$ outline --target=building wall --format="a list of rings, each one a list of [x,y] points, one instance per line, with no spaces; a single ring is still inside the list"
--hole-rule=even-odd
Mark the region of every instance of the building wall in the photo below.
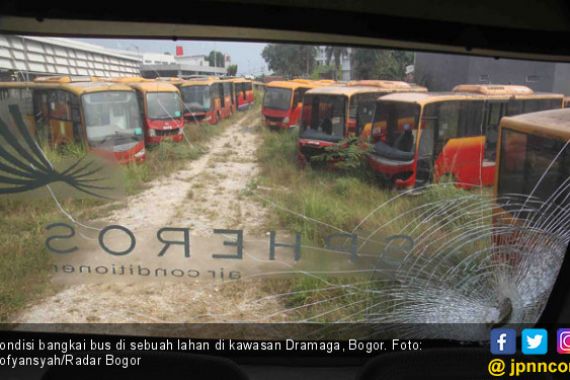
[[[570,65],[558,63],[487,58],[429,53],[416,53],[415,72],[415,79],[417,83],[426,85],[431,91],[449,91],[456,85],[464,83],[497,84],[508,84],[525,85],[536,91],[555,92],[570,94]]]
[[[415,56],[414,74],[416,83],[426,86],[431,91],[448,91],[456,85],[467,81],[469,69],[469,57],[454,55],[448,55],[418,52]]]
[[[11,35],[0,35],[0,71],[4,72],[6,76],[16,79],[29,79],[38,75],[84,75],[107,76],[124,76],[139,75],[140,60],[134,57],[119,53],[110,49],[69,39],[46,37],[35,37]]]
[[[564,63],[557,63],[555,66],[554,75],[553,92],[562,93],[566,95],[570,95],[570,64]]]

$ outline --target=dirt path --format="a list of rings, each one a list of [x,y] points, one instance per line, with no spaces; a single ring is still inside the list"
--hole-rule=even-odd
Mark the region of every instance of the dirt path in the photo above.
[[[259,204],[241,195],[248,184],[257,174],[256,149],[260,138],[255,132],[255,117],[249,112],[211,141],[209,151],[198,159],[189,163],[185,168],[164,179],[154,182],[150,188],[128,200],[128,207],[116,211],[104,221],[106,225],[119,224],[129,228],[136,236],[136,249],[128,256],[113,256],[103,253],[99,247],[91,245],[79,256],[62,258],[58,264],[61,269],[67,264],[75,268],[73,273],[60,272],[53,275],[52,281],[63,286],[63,290],[39,303],[29,306],[14,320],[19,323],[148,322],[217,322],[256,319],[280,309],[276,301],[257,303],[250,302],[266,295],[260,286],[240,286],[227,281],[228,268],[222,281],[223,266],[263,270],[264,260],[251,254],[242,260],[230,260],[231,264],[212,259],[211,252],[235,254],[235,247],[224,247],[222,239],[229,239],[228,235],[214,234],[213,228],[245,229],[245,235],[252,234],[254,243],[246,246],[246,252],[261,250],[255,243],[263,244],[263,227],[267,212]],[[182,245],[173,246],[162,258],[157,255],[163,245],[156,238],[157,230],[165,226],[191,228],[191,257],[185,257]],[[124,236],[110,234],[108,242],[120,246],[125,244]],[[157,268],[167,268],[168,276],[153,276],[152,272]],[[110,274],[112,270],[119,272],[120,265],[136,275]],[[78,273],[80,264],[90,268],[90,272]],[[181,233],[173,233],[165,238],[180,239]],[[185,271],[192,271],[192,276],[174,276]],[[95,270],[101,266],[109,271],[103,275]],[[182,271],[172,273],[173,267]]]

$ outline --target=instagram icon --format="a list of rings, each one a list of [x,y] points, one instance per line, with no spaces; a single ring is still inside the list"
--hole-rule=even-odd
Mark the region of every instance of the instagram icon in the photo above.
[[[570,354],[570,329],[566,328],[559,328],[557,331],[557,352],[560,354]]]

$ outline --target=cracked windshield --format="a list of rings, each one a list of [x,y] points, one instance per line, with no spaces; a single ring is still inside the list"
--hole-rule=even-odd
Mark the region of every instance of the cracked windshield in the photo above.
[[[344,326],[335,330],[319,330],[324,337],[355,327],[368,337],[386,325],[408,336],[484,340],[488,326],[538,321],[556,279],[570,238],[570,110],[565,109],[570,83],[567,64],[341,46],[186,40],[180,41],[64,38],[0,35],[3,54],[0,69],[0,321],[24,327],[36,322],[94,332],[97,325],[133,323],[134,333],[152,334],[152,324],[182,325],[214,323],[283,324],[302,335],[295,325]],[[481,326],[468,329],[433,328],[433,324],[451,323]],[[224,334],[224,330],[199,330],[206,337]]]

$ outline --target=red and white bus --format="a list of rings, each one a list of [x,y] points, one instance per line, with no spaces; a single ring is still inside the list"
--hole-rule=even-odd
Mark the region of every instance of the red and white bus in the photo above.
[[[381,96],[393,92],[428,91],[424,87],[414,86],[404,82],[394,81],[367,80],[365,81],[353,81],[346,84],[315,88],[308,91],[304,95],[302,112],[301,125],[298,142],[298,159],[301,164],[310,163],[312,157],[323,153],[325,147],[333,145],[350,136],[369,136],[372,118],[376,101]]]
[[[267,84],[265,88],[262,109],[262,114],[265,126],[286,129],[298,125],[301,113],[303,98],[304,94],[309,90],[315,88],[334,84],[334,81],[317,81],[301,79],[296,79],[288,81],[274,81]]]
[[[386,95],[379,99],[376,104],[372,133],[369,140],[374,147],[367,158],[371,168],[390,184],[400,188],[419,186],[448,177],[462,188],[492,185],[494,180],[498,127],[502,116],[519,114],[541,110],[562,108],[563,94],[535,93],[527,87],[519,86],[484,85],[462,85],[456,87],[453,92],[413,93],[402,93]]]
[[[228,81],[223,81],[213,77],[206,78],[197,78],[185,80],[179,87],[184,105],[184,119],[190,122],[207,122],[211,124],[216,124],[221,120],[229,117],[233,113],[232,104],[232,84]]]
[[[170,83],[163,81],[155,81],[137,77],[127,78],[111,78],[112,81],[126,84],[132,88],[137,92],[137,97],[143,114],[145,141],[147,145],[157,144],[165,140],[170,140],[175,142],[179,142],[183,140],[184,125],[183,106],[180,93],[177,87]]]

